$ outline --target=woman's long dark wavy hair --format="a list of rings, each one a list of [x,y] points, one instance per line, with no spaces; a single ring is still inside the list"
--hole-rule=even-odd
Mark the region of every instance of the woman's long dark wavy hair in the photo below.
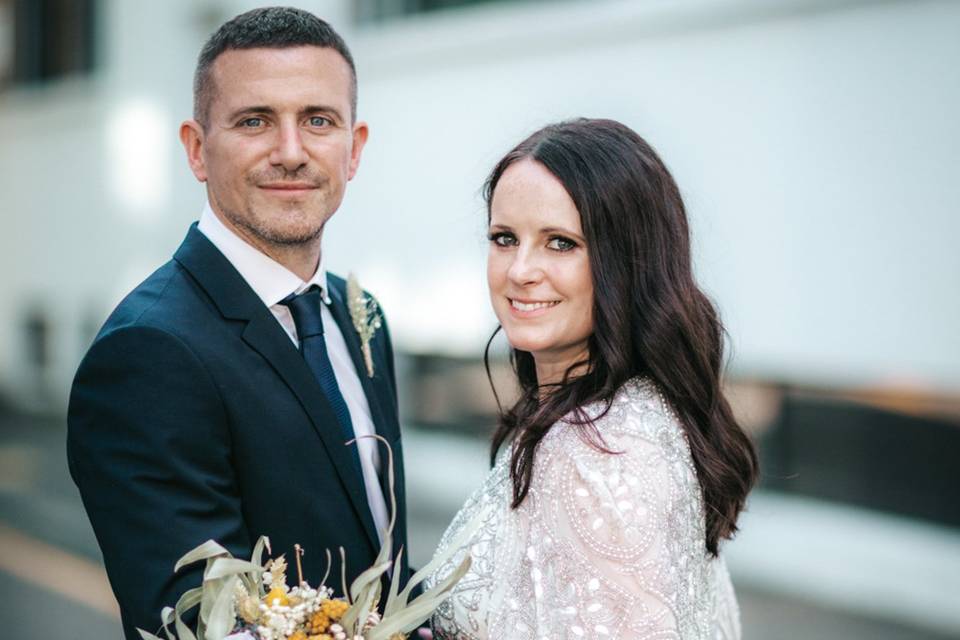
[[[546,391],[538,383],[532,354],[512,348],[510,357],[519,382],[520,397],[510,409],[502,410],[492,444],[492,458],[506,441],[512,441],[511,473],[514,509],[522,503],[529,490],[537,446],[549,430],[562,417],[572,415],[585,440],[608,452],[582,407],[601,400],[608,410],[616,392],[630,379],[642,375],[654,381],[675,410],[685,430],[703,497],[706,515],[706,550],[715,557],[720,539],[729,538],[737,531],[736,521],[759,471],[754,445],[736,421],[721,389],[724,331],[714,307],[695,282],[692,270],[689,231],[685,210],[676,182],[653,149],[629,127],[611,120],[579,119],[546,126],[523,141],[498,162],[486,181],[483,192],[489,216],[494,192],[505,171],[518,160],[531,159],[543,165],[564,185],[579,212],[586,241],[594,291],[593,322],[587,362],[571,365],[561,383]],[[489,377],[489,342],[484,356]]]

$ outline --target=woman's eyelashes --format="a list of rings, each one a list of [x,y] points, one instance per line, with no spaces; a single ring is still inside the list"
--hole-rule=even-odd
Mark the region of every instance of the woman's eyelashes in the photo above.
[[[577,242],[567,237],[558,235],[552,235],[547,239],[546,248],[563,253],[573,250],[579,246]],[[515,246],[520,243],[513,233],[502,231],[488,233],[488,240],[498,246],[503,247]]]
[[[513,246],[517,243],[516,238],[512,233],[501,231],[497,232],[489,232],[488,237],[489,241],[501,247]]]
[[[547,244],[548,248],[561,252],[566,252],[575,249],[578,245],[576,242],[563,236],[556,235],[551,236]]]

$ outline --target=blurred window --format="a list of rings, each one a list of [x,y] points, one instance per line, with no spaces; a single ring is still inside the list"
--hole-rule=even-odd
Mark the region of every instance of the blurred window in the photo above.
[[[466,6],[488,4],[503,4],[512,0],[357,0],[354,4],[355,16],[357,21],[362,23],[379,22],[410,15]]]
[[[94,69],[94,52],[96,0],[0,0],[0,25],[6,33],[0,39],[6,50],[0,57],[0,76],[5,84],[29,84],[53,80],[67,75],[88,73]]]

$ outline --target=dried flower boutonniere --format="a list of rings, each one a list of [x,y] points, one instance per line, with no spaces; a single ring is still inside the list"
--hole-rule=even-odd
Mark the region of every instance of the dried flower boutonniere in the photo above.
[[[355,329],[360,339],[362,351],[368,375],[371,379],[374,375],[374,368],[370,343],[377,329],[381,328],[382,320],[376,301],[364,293],[353,273],[348,275],[347,288],[348,308]]]

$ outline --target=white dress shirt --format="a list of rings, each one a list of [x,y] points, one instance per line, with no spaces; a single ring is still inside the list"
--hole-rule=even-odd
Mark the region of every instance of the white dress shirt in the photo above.
[[[315,284],[321,288],[324,303],[321,312],[325,343],[339,388],[349,409],[353,430],[356,436],[371,435],[376,432],[367,400],[344,338],[328,306],[331,302],[328,294],[326,273],[322,258],[314,275],[306,282],[277,262],[249,244],[224,225],[207,203],[200,217],[198,228],[230,262],[277,319],[295,345],[300,347],[294,321],[289,308],[279,303],[292,293],[299,294]],[[377,444],[374,439],[361,439],[356,442],[369,506],[380,539],[389,522],[386,503],[378,478],[380,462]]]

